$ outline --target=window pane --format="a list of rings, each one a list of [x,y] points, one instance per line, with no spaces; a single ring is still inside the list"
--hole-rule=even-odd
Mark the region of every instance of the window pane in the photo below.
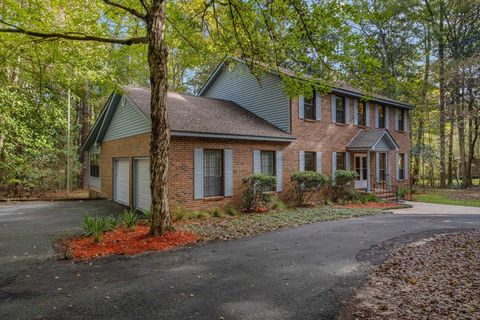
[[[305,157],[305,170],[308,171],[316,171],[316,159],[315,152],[306,152],[304,153]]]
[[[339,152],[337,154],[337,170],[345,170],[345,153]]]
[[[261,173],[269,175],[275,175],[274,164],[274,152],[272,151],[261,151]]]
[[[379,127],[380,128],[385,128],[385,107],[381,105],[379,105],[378,108]]]
[[[204,150],[203,161],[204,159],[204,196],[219,196],[223,195],[223,180],[222,178],[223,174],[222,157],[223,153],[222,150]]]
[[[365,126],[366,124],[366,114],[365,103],[363,102],[359,102],[358,107],[358,125],[361,126]]]
[[[384,153],[380,153],[379,156],[379,176],[380,180],[385,180],[386,178],[386,154]]]
[[[90,169],[90,176],[95,177],[99,177],[99,154],[91,154],[89,155]]]
[[[399,171],[399,179],[405,179],[404,170],[405,159],[405,155],[403,154],[399,154],[399,161],[398,165]]]
[[[305,98],[304,101],[304,117],[307,119],[315,120],[315,110],[314,106],[315,104],[314,99],[313,97],[309,99]]]
[[[336,122],[339,123],[345,123],[345,118],[344,114],[345,112],[344,99],[341,97],[336,97]]]

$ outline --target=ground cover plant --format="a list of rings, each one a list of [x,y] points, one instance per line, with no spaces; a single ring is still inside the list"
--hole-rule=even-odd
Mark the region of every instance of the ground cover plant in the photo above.
[[[395,250],[385,262],[374,269],[366,285],[358,292],[351,308],[341,319],[480,319],[480,313],[480,246],[480,231],[472,231],[438,235],[431,238],[418,241]]]

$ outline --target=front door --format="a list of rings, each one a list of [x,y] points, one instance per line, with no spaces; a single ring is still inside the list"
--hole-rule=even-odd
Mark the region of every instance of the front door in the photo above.
[[[355,161],[354,166],[355,164],[355,170],[357,174],[356,180],[355,183],[355,188],[357,188],[362,189],[367,188],[367,155],[365,154],[356,154],[354,157]]]

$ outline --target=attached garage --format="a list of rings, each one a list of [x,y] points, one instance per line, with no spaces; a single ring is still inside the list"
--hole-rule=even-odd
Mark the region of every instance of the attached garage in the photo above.
[[[114,159],[114,194],[113,199],[115,201],[128,206],[130,205],[129,201],[130,187],[130,164],[129,159]]]
[[[150,209],[151,205],[150,177],[149,159],[145,158],[139,158],[134,160],[134,207],[143,211]]]

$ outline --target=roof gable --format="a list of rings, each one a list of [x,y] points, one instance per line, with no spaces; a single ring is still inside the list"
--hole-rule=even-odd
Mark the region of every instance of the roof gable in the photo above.
[[[354,151],[381,151],[398,150],[399,146],[389,132],[385,129],[362,129],[357,133],[347,145],[347,149]]]

